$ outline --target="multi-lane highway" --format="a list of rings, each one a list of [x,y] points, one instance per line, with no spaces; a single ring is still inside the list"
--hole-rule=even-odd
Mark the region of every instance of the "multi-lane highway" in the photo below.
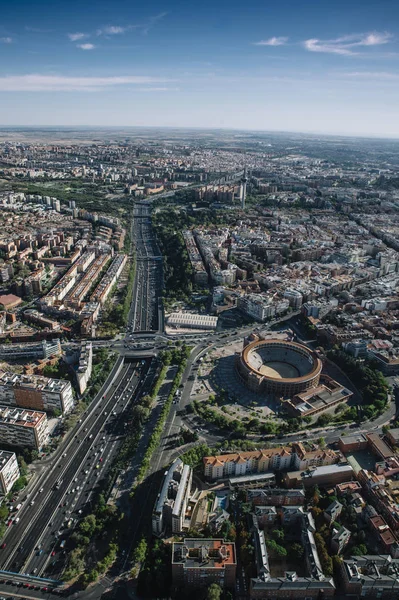
[[[156,369],[150,368],[153,345],[150,340],[133,345],[124,339],[110,344],[120,354],[117,363],[102,390],[91,404],[52,459],[26,492],[16,521],[7,529],[0,552],[0,567],[5,571],[59,579],[65,564],[69,536],[78,522],[90,509],[100,481],[116,457],[125,433],[125,412],[131,402],[135,402],[144,390],[148,392]],[[161,298],[162,282],[162,261],[152,229],[149,204],[140,202],[134,210],[132,237],[136,253],[137,269],[128,324],[128,333],[162,330],[163,323]],[[145,383],[146,377],[152,380]]]
[[[152,227],[151,218],[151,208],[149,204],[142,202],[135,205],[133,217],[132,232],[132,238],[135,246],[136,258],[136,274],[134,286],[134,296],[136,300],[132,305],[129,317],[128,331],[133,332],[162,330],[163,324],[161,299],[162,281],[162,257],[159,250]]]
[[[20,520],[7,531],[4,541],[6,545],[0,552],[1,568],[10,571],[42,575],[50,563],[56,563],[64,551],[59,545],[73,524],[87,509],[98,482],[115,457],[123,435],[123,414],[129,403],[138,396],[138,387],[144,379],[148,369],[148,360],[123,364],[100,397],[92,403],[70,436],[62,451],[50,466],[48,472],[41,476],[29,494],[19,512]]]

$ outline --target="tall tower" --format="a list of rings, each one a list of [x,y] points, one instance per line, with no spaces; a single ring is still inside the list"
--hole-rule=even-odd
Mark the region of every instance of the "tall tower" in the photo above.
[[[243,175],[241,179],[240,193],[241,201],[241,207],[244,211],[245,207],[246,196],[247,176],[247,167],[245,166]]]

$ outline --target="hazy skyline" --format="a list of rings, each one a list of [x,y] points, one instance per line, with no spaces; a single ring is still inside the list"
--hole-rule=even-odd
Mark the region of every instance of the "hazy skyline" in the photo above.
[[[399,137],[399,5],[393,0],[336,0],[332,3],[311,1],[283,0],[279,2],[252,1],[245,3],[206,0],[199,5],[172,0],[168,3],[154,2],[133,6],[129,1],[99,2],[50,2],[45,0],[29,3],[24,0],[6,7],[0,27],[0,125],[152,126],[213,127]]]

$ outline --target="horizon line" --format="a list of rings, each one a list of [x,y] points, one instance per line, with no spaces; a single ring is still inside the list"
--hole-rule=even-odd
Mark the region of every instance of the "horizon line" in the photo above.
[[[190,130],[199,131],[233,131],[253,133],[274,134],[288,134],[337,137],[388,140],[399,140],[399,133],[395,135],[370,133],[333,133],[326,131],[299,130],[265,129],[257,129],[229,127],[217,126],[219,127],[203,126],[156,125],[68,125],[64,124],[50,125],[39,124],[37,125],[6,125],[0,124],[0,131],[8,129],[20,129],[24,130],[35,129],[58,129],[69,128],[92,130],[121,129],[125,128],[148,129],[158,130],[165,129]]]

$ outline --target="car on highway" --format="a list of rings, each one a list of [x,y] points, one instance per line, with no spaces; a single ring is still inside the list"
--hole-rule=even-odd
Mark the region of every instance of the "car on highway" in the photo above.
[[[1,546],[1,550],[2,549],[6,548],[7,543],[6,545],[5,541]]]

